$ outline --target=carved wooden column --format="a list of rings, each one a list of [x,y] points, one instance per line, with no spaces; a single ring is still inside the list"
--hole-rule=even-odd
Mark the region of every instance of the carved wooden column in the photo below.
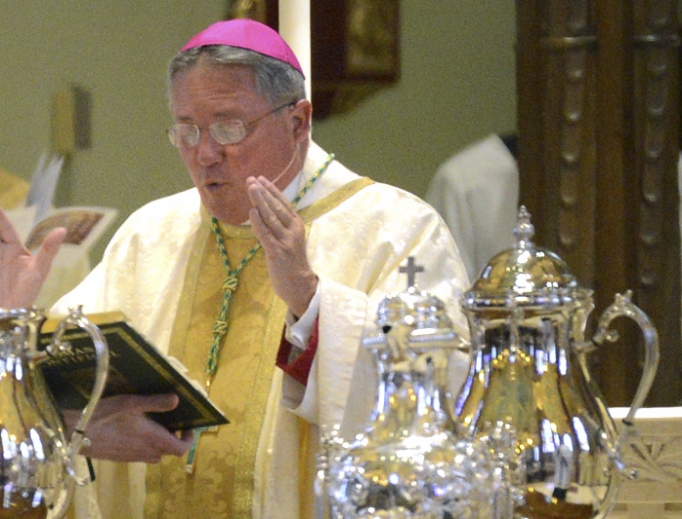
[[[527,23],[520,30],[517,44],[519,85],[519,122],[520,164],[522,168],[521,201],[527,205],[537,230],[536,242],[560,254],[584,286],[593,285],[595,169],[594,149],[596,118],[594,106],[595,87],[596,31],[588,0],[568,2],[563,0],[539,1],[519,0],[519,24]]]
[[[531,212],[536,229],[536,243],[560,254],[583,285],[595,289],[595,318],[612,302],[615,294],[632,288],[634,301],[651,317],[660,335],[662,361],[648,405],[675,405],[682,400],[682,347],[680,340],[680,243],[678,219],[677,162],[679,151],[679,44],[676,0],[517,0],[517,72],[519,159],[521,178],[521,201]],[[615,345],[605,344],[594,356],[596,377],[610,405],[629,405],[640,377],[641,339],[635,325],[617,321],[622,340]]]
[[[632,145],[627,149],[635,152],[628,156],[623,170],[634,169],[637,181],[631,202],[635,209],[636,235],[631,237],[632,249],[636,251],[630,279],[637,280],[637,302],[651,317],[658,327],[661,341],[661,363],[656,380],[658,391],[651,399],[652,404],[682,404],[682,347],[680,342],[680,244],[678,179],[680,111],[680,90],[679,27],[677,19],[677,0],[640,1],[633,5],[634,32],[633,39],[633,124]],[[669,398],[663,397],[669,387]]]

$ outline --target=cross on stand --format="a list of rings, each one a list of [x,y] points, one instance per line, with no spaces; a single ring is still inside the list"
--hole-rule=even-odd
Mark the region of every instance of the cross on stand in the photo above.
[[[407,283],[408,289],[413,286],[417,287],[416,286],[416,273],[424,272],[424,265],[415,265],[415,260],[413,256],[409,256],[407,262],[407,266],[403,266],[399,267],[399,273],[407,273]]]

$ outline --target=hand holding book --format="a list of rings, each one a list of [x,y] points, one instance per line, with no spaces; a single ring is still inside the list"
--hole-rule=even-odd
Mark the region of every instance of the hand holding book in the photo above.
[[[86,315],[90,320],[100,328],[109,345],[110,355],[108,380],[103,397],[118,395],[134,396],[175,394],[179,400],[176,406],[161,411],[151,408],[145,410],[145,414],[170,431],[185,430],[228,423],[226,417],[207,397],[200,386],[187,378],[178,362],[163,355],[128,323],[128,319],[119,312]],[[69,330],[63,336],[71,345],[71,354],[58,356],[42,363],[41,368],[46,381],[55,398],[57,405],[63,409],[81,409],[87,401],[94,376],[95,366],[92,343],[82,330]],[[58,320],[47,320],[42,329],[41,344],[49,343],[54,326]],[[139,405],[150,406],[152,401],[141,399]]]
[[[145,396],[124,394],[107,397],[101,400],[85,432],[87,437],[91,442],[90,446],[82,450],[82,454],[92,458],[121,462],[135,462],[158,463],[164,455],[183,456],[191,446],[194,436],[191,430],[175,434],[149,418],[149,413],[162,413],[171,411],[177,407],[179,399],[176,395],[166,394]],[[72,410],[63,410],[67,429],[71,429],[80,415],[80,411]]]

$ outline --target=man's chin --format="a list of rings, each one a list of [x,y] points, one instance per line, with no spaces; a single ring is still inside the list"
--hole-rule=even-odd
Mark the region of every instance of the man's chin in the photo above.
[[[233,225],[239,225],[244,223],[248,218],[248,210],[244,216],[237,213],[239,212],[233,210],[234,205],[226,201],[222,203],[214,201],[208,201],[203,197],[202,203],[211,215],[223,223]]]
[[[227,224],[238,225],[243,223],[248,220],[248,211],[252,207],[245,192],[241,193],[226,184],[213,184],[209,187],[203,186],[198,190],[203,204],[210,214],[222,222]]]

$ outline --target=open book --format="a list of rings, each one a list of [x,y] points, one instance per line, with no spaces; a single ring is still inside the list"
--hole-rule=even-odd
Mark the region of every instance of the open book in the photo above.
[[[34,250],[38,248],[47,234],[52,230],[58,227],[66,227],[67,233],[63,245],[67,251],[74,247],[74,253],[85,254],[114,220],[118,211],[112,208],[96,207],[81,207],[79,206],[53,209],[41,220],[35,223],[36,209],[35,205],[6,211],[6,213],[14,225],[21,239],[29,250]]]
[[[77,253],[84,255],[113,221],[117,214],[116,209],[99,207],[70,207],[55,209],[53,203],[56,188],[64,161],[64,157],[56,156],[48,157],[45,152],[41,157],[30,183],[29,189],[23,204],[6,212],[17,230],[20,237],[29,250],[35,250],[50,231],[57,227],[66,227],[67,235],[64,242],[66,250],[73,248],[73,254]]]
[[[153,419],[173,431],[228,423],[227,418],[209,399],[201,386],[187,377],[185,368],[176,360],[161,353],[130,325],[125,315],[118,312],[85,315],[99,327],[108,343],[110,355],[108,379],[103,396],[122,394],[138,394],[147,395],[165,393],[175,393],[181,401],[173,411],[149,414]],[[96,355],[94,346],[88,334],[82,329],[67,330],[62,338],[71,344],[71,352],[57,355],[39,364],[45,379],[58,406],[68,409],[83,409],[87,403],[95,378]],[[48,319],[42,327],[40,343],[42,348],[49,344],[59,319]]]

